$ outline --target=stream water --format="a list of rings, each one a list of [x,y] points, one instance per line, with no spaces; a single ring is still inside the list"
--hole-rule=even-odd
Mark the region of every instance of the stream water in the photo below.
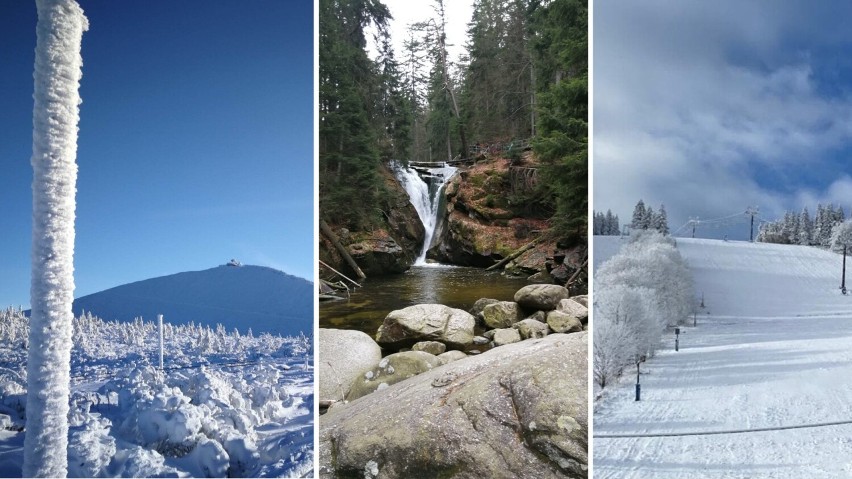
[[[364,281],[362,288],[356,290],[348,300],[320,303],[320,327],[329,328],[360,330],[373,337],[387,314],[394,310],[417,304],[436,303],[467,310],[480,298],[491,298],[499,300],[512,301],[516,291],[529,283],[524,279],[509,279],[497,272],[487,272],[478,268],[429,265],[413,267],[404,274],[370,278]]]

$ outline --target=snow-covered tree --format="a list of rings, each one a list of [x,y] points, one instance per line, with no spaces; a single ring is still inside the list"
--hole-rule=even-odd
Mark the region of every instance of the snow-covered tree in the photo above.
[[[646,208],[644,216],[642,222],[642,229],[653,229],[656,215],[651,206]]]
[[[634,209],[634,210],[630,227],[635,230],[643,229],[647,229],[647,224],[645,223],[646,213],[646,209],[643,200],[640,199]]]
[[[32,243],[31,312],[27,373],[26,434],[24,444],[23,477],[66,477],[67,470],[68,422],[70,378],[70,354],[72,346],[72,306],[74,285],[73,266],[76,177],[77,126],[79,121],[79,84],[82,74],[81,44],[83,32],[88,29],[88,22],[82,10],[74,0],[36,0],[38,16],[34,82],[33,137],[33,238]]]
[[[807,207],[805,207],[802,212],[800,218],[800,224],[797,241],[796,242],[797,244],[806,246],[811,244],[811,240],[813,233],[813,225]]]
[[[604,234],[611,235],[620,235],[620,228],[618,216],[612,214],[611,210],[608,209],[605,218],[605,223],[607,226],[607,232]]]
[[[595,212],[593,215],[593,235],[602,235],[607,234],[603,231],[605,231],[605,219],[603,213]]]
[[[669,230],[666,209],[662,203],[658,212],[655,216],[654,221],[653,228],[664,235],[669,235]]]
[[[847,248],[847,254],[849,248],[852,247],[852,219],[838,224],[834,227],[831,238],[831,250],[838,253],[842,253],[845,244]]]
[[[594,374],[599,386],[604,386],[637,356],[653,354],[665,329],[686,320],[691,310],[693,294],[691,276],[686,265],[675,246],[674,240],[655,231],[636,231],[631,238],[631,242],[599,268],[595,276],[595,295],[594,304],[595,324],[594,351],[595,359]]]

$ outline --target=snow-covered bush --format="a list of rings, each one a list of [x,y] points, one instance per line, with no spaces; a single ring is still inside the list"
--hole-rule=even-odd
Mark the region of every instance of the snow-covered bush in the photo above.
[[[665,329],[685,321],[690,313],[693,295],[692,279],[685,262],[677,250],[673,239],[652,231],[642,231],[634,234],[630,243],[624,246],[620,252],[601,265],[595,275],[594,302],[594,345],[593,372],[597,386],[604,387],[614,378],[620,375],[625,366],[631,364],[640,356],[653,354]]]
[[[838,253],[842,253],[844,249],[844,244],[848,248],[852,247],[852,220],[848,220],[837,224],[832,228],[831,241],[830,239],[831,250]]]
[[[164,324],[165,352],[165,372],[153,366],[159,363],[159,335],[157,323],[140,319],[129,322],[105,321],[86,312],[74,320],[71,372],[72,391],[69,416],[69,477],[220,477],[302,475],[312,467],[313,390],[311,373],[301,367],[306,355],[310,358],[310,343],[306,337],[283,337],[264,333],[257,337],[249,330],[245,335],[219,327],[211,328],[193,323],[182,325]],[[26,356],[27,318],[20,309],[0,310],[0,428],[22,432],[26,410]],[[197,347],[198,336],[210,334],[211,348],[202,354]]]

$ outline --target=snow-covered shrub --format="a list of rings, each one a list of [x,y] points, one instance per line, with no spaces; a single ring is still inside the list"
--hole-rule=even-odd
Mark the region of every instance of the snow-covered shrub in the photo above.
[[[631,243],[624,246],[620,252],[601,265],[595,276],[594,321],[594,378],[599,387],[604,387],[628,365],[632,363],[639,357],[653,354],[665,329],[685,321],[689,315],[693,295],[692,280],[685,262],[677,250],[673,239],[652,231],[642,231],[633,235]]]
[[[309,374],[290,366],[302,363],[303,354],[310,358],[307,338],[247,334],[194,324],[164,324],[166,360],[164,372],[152,366],[159,363],[159,333],[157,323],[139,318],[129,322],[105,321],[86,312],[74,319],[69,424],[69,475],[79,477],[179,477],[280,475],[291,470],[300,475],[312,464],[311,420],[313,408]],[[0,310],[0,429],[23,430],[26,401],[26,341],[28,320],[20,309]],[[212,348],[201,356],[196,346],[200,334],[210,334]],[[293,428],[278,427],[295,419],[299,421]],[[93,392],[89,385],[102,381],[102,387]],[[271,448],[270,440],[280,445]]]
[[[852,220],[848,220],[841,223],[836,224],[832,229],[830,244],[831,246],[831,250],[837,253],[842,253],[846,244],[847,250],[852,248]],[[848,250],[847,254],[851,252]]]
[[[104,477],[106,470],[117,451],[116,441],[110,434],[111,422],[103,417],[86,414],[82,422],[78,424],[71,423],[68,451],[69,467],[69,477]]]

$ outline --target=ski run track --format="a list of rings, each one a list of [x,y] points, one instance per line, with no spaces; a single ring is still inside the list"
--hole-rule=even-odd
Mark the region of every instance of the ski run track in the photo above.
[[[840,291],[842,255],[812,247],[713,240],[677,238],[678,248],[693,273],[697,298],[704,297],[705,308],[698,308],[696,328],[690,319],[681,328],[679,353],[674,351],[674,331],[667,332],[659,351],[641,367],[641,402],[634,401],[636,370],[629,367],[619,382],[606,388],[595,400],[593,452],[595,478],[852,478],[852,294],[844,297]],[[595,265],[617,252],[624,238],[595,236]]]

